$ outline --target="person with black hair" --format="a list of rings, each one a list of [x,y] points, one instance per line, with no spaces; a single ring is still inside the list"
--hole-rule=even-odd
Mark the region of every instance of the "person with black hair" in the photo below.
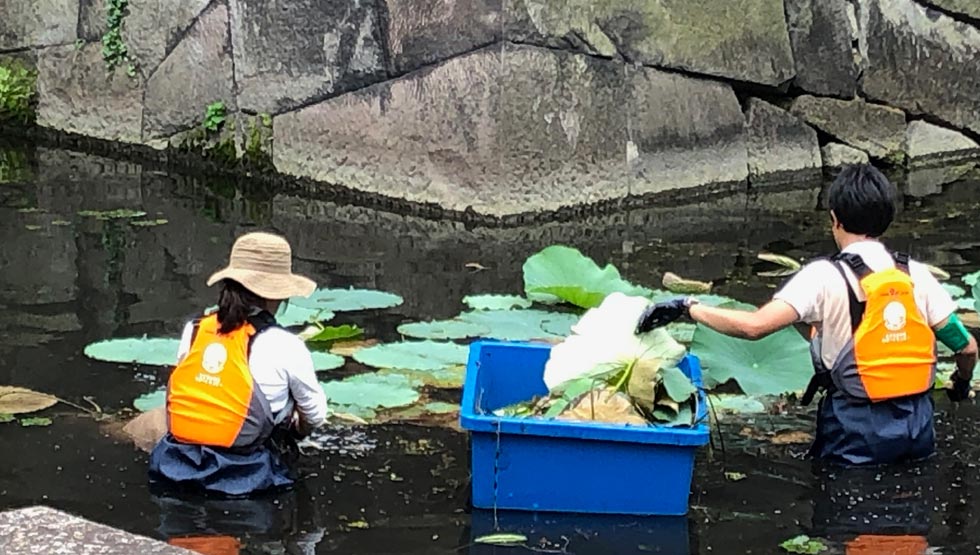
[[[688,315],[696,322],[733,337],[755,340],[798,322],[811,325],[811,352],[815,374],[802,400],[807,405],[817,392],[824,391],[818,410],[816,436],[810,455],[828,462],[850,465],[880,464],[921,459],[934,454],[933,404],[930,392],[934,386],[937,338],[955,353],[956,370],[946,393],[955,402],[967,399],[977,357],[977,343],[956,316],[956,304],[926,267],[903,254],[890,252],[879,240],[895,218],[895,188],[882,173],[868,164],[845,167],[829,187],[830,228],[840,253],[809,263],[786,283],[765,306],[750,312],[704,306],[693,297],[673,299],[649,306],[637,323],[638,334]]]
[[[239,237],[233,245],[228,266],[210,277],[207,285],[221,284],[217,310],[187,324],[178,351],[178,363],[167,382],[167,433],[152,451],[149,469],[151,484],[235,496],[293,485],[294,478],[282,447],[307,434],[324,422],[328,413],[325,395],[317,380],[310,351],[300,338],[277,325],[274,316],[284,299],[309,296],[316,287],[314,281],[291,272],[291,249],[286,239],[269,233],[250,233]]]

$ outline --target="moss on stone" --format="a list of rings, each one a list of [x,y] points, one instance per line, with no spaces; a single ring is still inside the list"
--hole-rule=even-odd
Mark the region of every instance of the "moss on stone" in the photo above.
[[[256,116],[249,116],[244,122],[242,156],[242,160],[247,166],[258,169],[269,169],[273,167],[271,151],[272,147],[272,117],[268,114],[260,114]]]
[[[26,125],[32,123],[35,119],[35,112],[34,108],[36,92],[37,72],[15,59],[0,60],[0,121],[11,121]]]
[[[0,184],[23,182],[29,181],[32,177],[32,172],[26,150],[14,148],[4,148],[0,147]]]

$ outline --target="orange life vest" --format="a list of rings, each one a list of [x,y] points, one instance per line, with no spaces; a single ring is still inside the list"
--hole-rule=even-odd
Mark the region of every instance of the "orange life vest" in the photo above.
[[[228,334],[219,333],[220,326],[216,313],[195,321],[195,331],[190,349],[171,374],[167,394],[168,429],[178,442],[219,447],[248,447],[261,444],[270,436],[274,427],[273,417],[267,399],[254,383],[248,362],[251,341],[257,333],[256,326],[251,320]]]
[[[909,535],[897,536],[866,534],[853,539],[845,544],[845,555],[926,555],[929,549],[929,545],[925,537]]]
[[[168,540],[168,544],[199,553],[203,555],[240,555],[241,542],[238,539],[230,536],[189,536],[185,537],[173,538]]]
[[[923,393],[931,389],[935,378],[936,348],[934,334],[915,302],[914,285],[909,274],[908,255],[895,254],[895,267],[873,272],[857,254],[845,253],[834,257],[833,262],[847,284],[853,337],[846,345],[828,372],[833,386],[854,397],[875,402]],[[857,296],[840,264],[845,264],[855,272],[866,301],[858,302]],[[819,353],[814,353],[815,364],[820,360]]]

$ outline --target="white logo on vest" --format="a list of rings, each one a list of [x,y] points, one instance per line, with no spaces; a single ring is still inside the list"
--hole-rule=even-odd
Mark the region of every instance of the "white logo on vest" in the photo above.
[[[891,331],[898,331],[906,327],[907,311],[903,304],[897,301],[893,301],[886,306],[883,315],[886,328]]]
[[[223,369],[227,361],[228,355],[227,351],[223,345],[219,343],[212,343],[205,349],[202,359],[202,366],[205,371],[212,375],[220,373]],[[220,377],[212,376],[201,373],[196,377],[196,381],[218,387],[221,383]]]

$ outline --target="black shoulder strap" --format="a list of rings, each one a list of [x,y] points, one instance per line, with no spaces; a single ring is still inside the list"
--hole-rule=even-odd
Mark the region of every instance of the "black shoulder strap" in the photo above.
[[[188,349],[190,349],[193,345],[199,330],[200,324],[204,317],[204,316],[192,319],[192,333],[190,343]]]
[[[904,252],[893,252],[892,255],[895,262],[897,268],[903,272],[908,275],[910,274],[909,266],[910,258],[909,254]]]
[[[248,354],[250,355],[252,345],[254,341],[261,333],[270,328],[279,326],[272,314],[264,310],[248,317],[248,322],[252,325],[256,332],[249,338],[248,349]]]
[[[841,253],[832,258],[833,266],[838,270],[847,288],[850,316],[851,320],[852,332],[856,330],[862,321],[866,306],[866,302],[862,302],[858,300],[856,293],[841,264],[846,263],[855,273],[859,279],[871,271],[859,256],[848,253]],[[855,269],[854,260],[855,259],[858,266]]]

